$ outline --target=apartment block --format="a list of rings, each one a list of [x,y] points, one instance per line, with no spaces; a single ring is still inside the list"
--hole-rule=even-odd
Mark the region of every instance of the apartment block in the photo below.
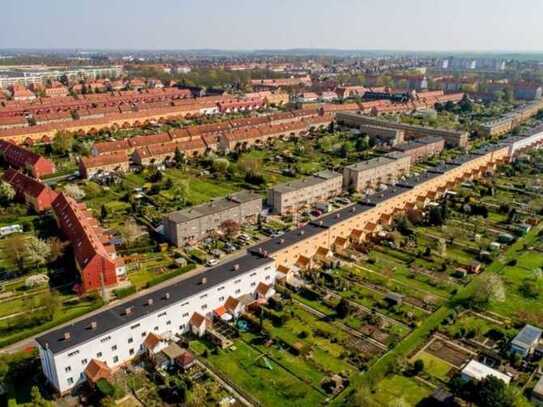
[[[391,153],[390,155],[384,156],[361,162],[345,167],[343,173],[343,186],[345,190],[352,190],[358,192],[364,192],[368,190],[372,190],[382,184],[392,184],[400,177],[407,174],[409,172],[411,161],[411,157],[407,155],[399,153]]]
[[[375,140],[379,143],[385,144],[393,146],[405,142],[405,132],[400,129],[395,129],[386,127],[367,124],[362,124],[359,128],[362,133],[367,135],[371,138]]]
[[[207,203],[171,213],[164,218],[163,222],[165,235],[171,243],[179,247],[187,243],[196,242],[201,240],[208,236],[210,233],[218,230],[222,223],[228,220],[233,220],[240,224],[251,222],[255,222],[262,209],[262,197],[255,193],[248,191],[242,191],[230,196]]]
[[[371,125],[380,126],[393,129],[403,130],[407,139],[415,139],[427,136],[442,137],[448,146],[459,147],[465,148],[469,145],[469,134],[465,131],[420,126],[401,123],[373,117],[365,116],[359,113],[345,112],[341,112],[336,115],[337,123],[354,127],[358,127],[362,125]]]
[[[394,146],[394,150],[410,157],[412,165],[419,161],[424,160],[424,159],[438,154],[443,151],[445,144],[445,140],[440,137],[428,136],[413,140]]]
[[[305,206],[325,201],[334,196],[341,194],[342,190],[343,178],[341,174],[331,171],[326,170],[318,173],[313,176],[290,182],[278,185],[268,190],[267,203],[272,209],[274,213],[292,213]]]
[[[150,336],[166,342],[195,328],[194,323],[197,319],[203,323],[205,332],[205,321],[212,318],[214,311],[220,308],[225,308],[225,303],[236,303],[241,296],[256,301],[259,285],[273,286],[275,279],[275,267],[272,259],[257,254],[248,254],[232,261],[207,270],[181,281],[76,322],[70,325],[49,332],[37,338],[43,373],[51,385],[60,393],[65,393],[77,385],[86,381],[90,372],[88,368],[98,364],[109,374],[125,365],[132,359],[144,353]]]

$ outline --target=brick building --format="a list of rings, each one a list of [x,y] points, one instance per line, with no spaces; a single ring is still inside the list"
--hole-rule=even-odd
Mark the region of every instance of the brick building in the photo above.
[[[6,163],[12,167],[26,171],[35,177],[40,178],[44,176],[53,174],[55,171],[55,166],[53,162],[20,146],[0,139],[0,156]]]
[[[114,245],[110,242],[112,237],[103,230],[84,204],[77,202],[63,193],[60,193],[52,204],[57,224],[71,244],[77,267],[80,273],[81,281],[81,291],[86,292],[100,289],[103,286],[107,287],[116,285],[121,281],[126,279],[126,270],[123,259],[117,256]]]
[[[13,187],[16,192],[16,199],[20,200],[26,203],[34,209],[38,214],[51,208],[52,203],[57,196],[57,193],[43,183],[20,172],[10,168],[3,175],[2,179]]]

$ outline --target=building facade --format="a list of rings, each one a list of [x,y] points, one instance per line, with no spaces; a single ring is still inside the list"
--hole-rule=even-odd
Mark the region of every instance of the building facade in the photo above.
[[[164,231],[167,238],[171,243],[179,247],[189,243],[199,241],[210,235],[210,233],[218,231],[221,225],[226,221],[234,221],[241,225],[250,222],[255,222],[262,210],[262,197],[255,193],[248,191],[242,191],[227,197],[179,211],[171,213],[165,217],[163,221]]]
[[[331,171],[321,171],[313,176],[290,182],[277,185],[268,190],[267,203],[271,207],[273,212],[281,214],[292,213],[305,206],[325,201],[332,197],[339,195],[342,191],[343,178],[341,174]]]

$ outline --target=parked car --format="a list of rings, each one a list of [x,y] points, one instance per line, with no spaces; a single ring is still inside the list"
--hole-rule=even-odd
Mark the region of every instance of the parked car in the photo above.
[[[235,246],[236,245],[230,243],[226,243],[224,246],[224,251],[227,253],[232,253],[239,249]]]
[[[310,212],[311,215],[315,217],[320,217],[322,214],[322,212],[316,209]]]
[[[214,266],[218,264],[219,263],[218,259],[214,258],[210,258],[212,259],[208,259],[206,263],[206,266]]]

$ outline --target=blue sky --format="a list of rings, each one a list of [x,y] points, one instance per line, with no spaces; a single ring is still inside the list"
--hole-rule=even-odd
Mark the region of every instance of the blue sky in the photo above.
[[[543,0],[257,0],[0,0],[0,48],[102,48],[167,49],[218,48],[227,49],[302,48],[379,49],[412,50],[543,50],[543,23],[537,19],[543,17]]]

